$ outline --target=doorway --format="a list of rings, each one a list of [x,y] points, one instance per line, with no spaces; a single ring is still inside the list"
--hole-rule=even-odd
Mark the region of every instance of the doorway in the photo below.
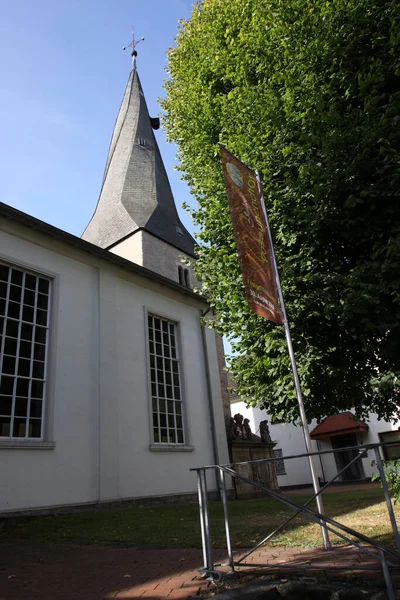
[[[335,453],[335,460],[338,471],[342,470],[350,462],[359,454],[356,434],[350,433],[331,437],[331,443],[333,449],[345,448],[354,446],[354,449],[350,449],[339,453]],[[365,479],[365,475],[362,463],[362,458],[352,464],[349,468],[345,470],[339,478],[343,481],[352,481]]]

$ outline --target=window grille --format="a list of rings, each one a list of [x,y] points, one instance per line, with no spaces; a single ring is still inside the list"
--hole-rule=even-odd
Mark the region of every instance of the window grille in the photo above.
[[[177,345],[176,324],[169,320],[152,315],[148,315],[149,354],[150,358],[150,377],[152,402],[153,438],[155,443],[184,444],[184,433],[182,407],[182,394],[180,378],[180,369]]]
[[[281,457],[283,456],[283,452],[282,449],[275,449],[274,452],[274,456],[275,458],[279,458],[282,460],[277,460],[274,462],[277,476],[282,475],[286,475],[286,471],[284,461]]]
[[[0,262],[0,438],[43,438],[43,420],[46,384],[47,354],[49,327],[49,317],[51,280],[26,270]]]

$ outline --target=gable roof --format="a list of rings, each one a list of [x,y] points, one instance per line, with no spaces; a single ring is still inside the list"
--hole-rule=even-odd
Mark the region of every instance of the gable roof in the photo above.
[[[325,418],[321,423],[310,432],[310,437],[315,440],[351,433],[368,430],[368,425],[364,422],[356,419],[354,415],[349,411]]]

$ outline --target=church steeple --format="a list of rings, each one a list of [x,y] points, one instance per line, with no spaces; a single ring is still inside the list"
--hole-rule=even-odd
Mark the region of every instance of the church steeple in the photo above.
[[[135,63],[136,53],[134,42],[132,51],[133,65],[115,125],[108,154],[99,200],[93,216],[81,237],[105,249],[116,251],[118,245],[132,236],[137,236],[140,232],[148,238],[149,234],[190,256],[194,255],[195,242],[179,219],[169,182],[153,130],[158,128],[159,120],[150,118]],[[146,266],[143,261],[131,259]],[[149,239],[145,247],[149,248]]]

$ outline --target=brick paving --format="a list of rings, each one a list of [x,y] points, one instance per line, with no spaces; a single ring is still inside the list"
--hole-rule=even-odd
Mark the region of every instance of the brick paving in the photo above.
[[[0,543],[0,600],[106,600],[110,599],[185,600],[196,595],[202,589],[210,585],[197,570],[202,564],[202,552],[195,549],[150,549],[98,547],[94,546],[42,544],[10,539]],[[255,570],[258,563],[268,563],[268,572],[285,577],[289,575],[310,575],[322,572],[336,576],[352,567],[354,572],[365,576],[369,579],[373,576],[380,576],[379,564],[372,557],[351,547],[344,547],[327,552],[317,548],[308,549],[275,547],[258,549],[247,561],[246,569]],[[226,560],[226,551],[216,550],[214,558],[217,563]],[[227,567],[217,567],[222,571],[227,571]]]

